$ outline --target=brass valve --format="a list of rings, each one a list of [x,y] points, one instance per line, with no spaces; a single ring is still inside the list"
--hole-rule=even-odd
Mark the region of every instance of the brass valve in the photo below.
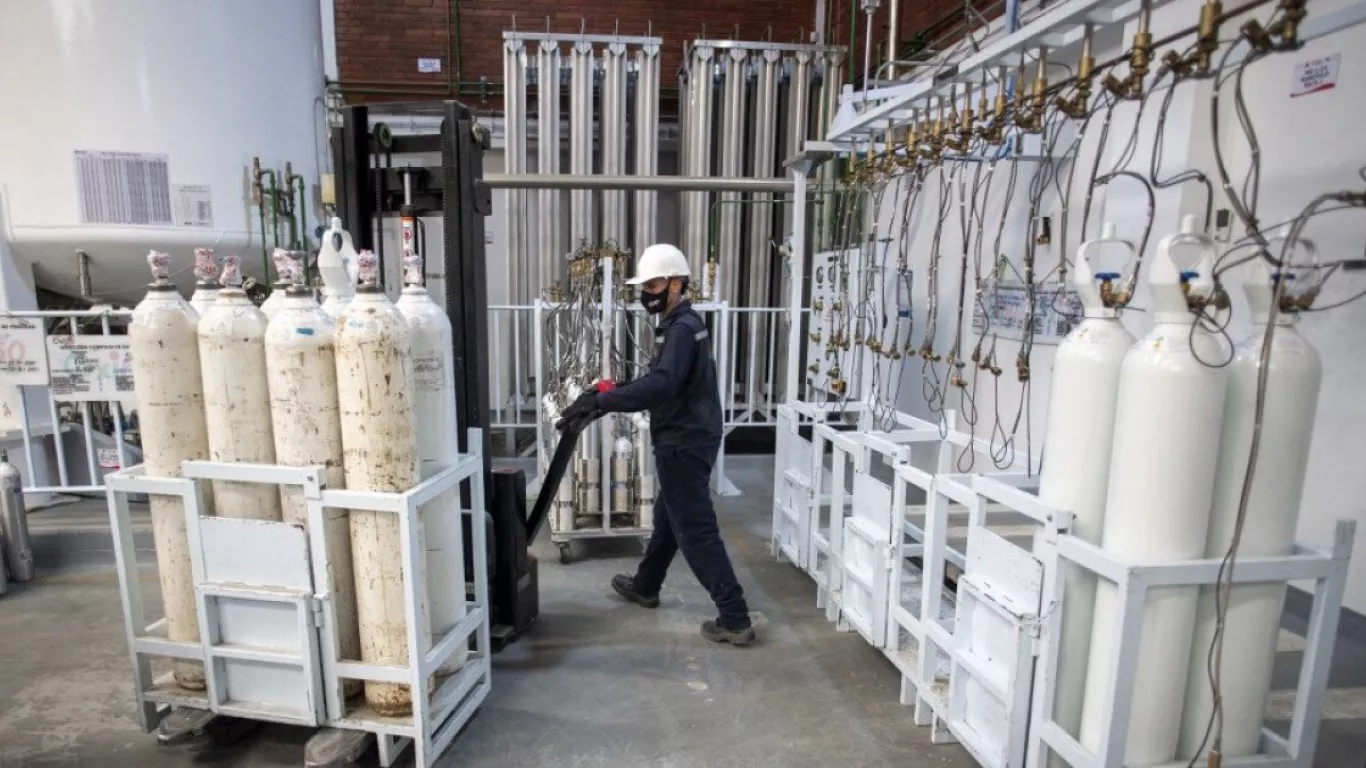
[[[1105,83],[1107,89],[1120,98],[1137,99],[1142,97],[1144,90],[1144,82],[1149,70],[1153,45],[1153,40],[1149,28],[1151,9],[1145,1],[1139,13],[1138,28],[1133,39],[1130,52],[1130,71],[1126,80],[1120,80],[1112,75],[1107,76]]]
[[[1240,36],[1245,39],[1253,50],[1260,53],[1266,53],[1272,50],[1276,45],[1270,33],[1255,19],[1249,19],[1240,28]]]
[[[832,305],[832,311],[837,313],[843,311],[843,302],[839,300],[835,300]]]
[[[809,371],[814,374],[818,374],[820,370],[819,363],[812,363],[808,368]]]
[[[1059,96],[1056,101],[1057,109],[1073,119],[1083,119],[1089,112],[1089,103],[1092,86],[1094,63],[1094,58],[1092,54],[1092,32],[1091,27],[1088,23],[1085,28],[1082,54],[1078,63],[1077,86],[1076,95],[1071,99],[1065,99]]]
[[[1165,68],[1172,72],[1176,80],[1188,77],[1194,74],[1194,65],[1192,60],[1183,58],[1176,50],[1169,50],[1162,56],[1162,63]]]
[[[1195,57],[1196,64],[1195,69],[1198,76],[1206,76],[1210,74],[1213,54],[1218,51],[1219,45],[1218,37],[1223,4],[1217,0],[1207,0],[1201,10]]]
[[[1029,133],[1041,133],[1043,128],[1043,120],[1047,99],[1047,48],[1040,48],[1038,54],[1038,63],[1027,107],[1016,114],[1015,120],[1018,127]]]
[[[815,331],[810,334],[810,340],[815,343],[820,343],[822,339],[822,333],[819,331]]]
[[[1020,382],[1027,382],[1030,378],[1030,366],[1028,358],[1022,353],[1017,356],[1017,377]]]
[[[1307,15],[1306,6],[1306,0],[1282,0],[1278,4],[1278,8],[1281,12],[1280,18],[1271,28],[1270,32],[1281,40],[1277,47],[1281,50],[1290,50],[1297,49],[1302,45],[1298,37],[1299,25]]]
[[[813,309],[816,311],[823,311],[824,307],[824,303],[822,299],[818,299],[813,302]]]
[[[843,379],[835,378],[831,380],[830,385],[831,391],[839,395],[843,395],[848,387],[846,383]]]

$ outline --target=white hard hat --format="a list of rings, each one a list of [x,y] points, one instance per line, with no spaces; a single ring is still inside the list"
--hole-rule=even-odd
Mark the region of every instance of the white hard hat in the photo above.
[[[691,277],[687,258],[677,247],[667,244],[655,244],[647,247],[641,255],[637,263],[635,276],[625,281],[629,285],[639,285],[656,278]]]

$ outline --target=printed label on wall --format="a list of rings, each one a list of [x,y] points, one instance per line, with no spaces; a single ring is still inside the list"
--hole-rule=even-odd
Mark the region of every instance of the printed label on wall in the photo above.
[[[172,193],[176,226],[209,228],[213,228],[213,217],[211,191],[209,185],[187,184],[172,185]]]
[[[131,351],[128,336],[78,335],[64,335],[47,337],[48,368],[52,395],[56,400],[71,401],[98,401],[119,400],[130,404],[134,399],[134,392]]]
[[[414,357],[413,362],[414,366],[415,388],[417,392],[440,392],[444,387],[444,367],[440,356],[437,352],[434,352]]]
[[[158,154],[77,150],[74,155],[81,224],[171,226],[174,221],[168,170],[169,156]]]
[[[0,384],[39,386],[48,384],[48,375],[45,356],[45,336],[41,321],[27,318],[9,317],[0,319]]]
[[[1293,74],[1291,98],[1332,89],[1336,85],[1341,58],[1341,53],[1323,57],[1318,57],[1296,63]]]
[[[1029,286],[1014,282],[998,282],[989,286],[982,302],[973,302],[973,315],[972,326],[974,333],[981,334],[984,329],[1002,339],[1023,340],[1027,321],[1032,321],[1033,339],[1036,343],[1055,344],[1061,341],[1081,319],[1083,310],[1075,290],[1062,291],[1055,285],[1034,289],[1034,311],[1031,319],[1029,312]]]
[[[417,62],[418,73],[433,74],[442,72],[442,60],[439,58],[419,58]]]

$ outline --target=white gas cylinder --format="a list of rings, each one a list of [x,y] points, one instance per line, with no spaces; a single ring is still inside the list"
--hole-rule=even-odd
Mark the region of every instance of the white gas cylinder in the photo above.
[[[1094,256],[1104,244],[1124,246],[1128,256],[1124,271],[1132,269],[1134,246],[1116,237],[1114,225],[1107,221],[1101,237],[1080,245],[1071,272],[1085,316],[1060,344],[1054,360],[1039,497],[1050,506],[1073,513],[1070,533],[1092,544],[1100,544],[1104,521],[1115,413],[1123,361],[1136,339],[1122,325],[1118,315],[1129,300],[1128,293],[1117,287],[1122,272],[1097,269]],[[1095,576],[1078,568],[1067,568],[1054,720],[1074,737],[1079,729],[1096,585]],[[1035,554],[1046,561],[1052,545],[1042,535],[1035,535]]]
[[[285,301],[287,291],[296,281],[296,275],[302,275],[299,271],[298,260],[301,254],[281,248],[275,248],[272,257],[277,274],[277,279],[272,288],[271,292],[260,308],[268,319],[272,318]]]
[[[1214,295],[1212,241],[1195,231],[1194,218],[1187,216],[1180,232],[1164,237],[1153,254],[1149,279],[1154,305],[1154,328],[1123,358],[1101,547],[1121,560],[1141,565],[1197,559],[1204,556],[1227,379],[1225,369],[1210,366],[1225,355],[1216,338],[1196,326],[1192,307],[1210,302]],[[1188,586],[1149,589],[1146,606],[1128,606],[1144,612],[1126,745],[1113,745],[1111,749],[1124,749],[1123,764],[1137,768],[1167,763],[1175,758],[1198,593]],[[1110,671],[1116,646],[1117,590],[1111,582],[1101,581],[1097,586],[1080,736],[1084,747],[1099,750],[1104,715],[1112,711],[1114,679]],[[1199,249],[1193,270],[1181,270],[1171,253],[1178,245]]]
[[[459,456],[451,325],[445,312],[431,299],[423,285],[422,261],[414,251],[408,251],[405,261],[405,288],[395,305],[407,323],[411,336],[418,449],[423,479],[457,462]],[[427,578],[431,627],[436,636],[442,636],[466,616],[462,518],[458,487],[448,490],[422,507],[426,551]],[[464,663],[467,653],[459,650],[442,667],[441,672],[448,675]]]
[[[323,283],[322,292],[322,309],[335,318],[340,317],[349,301],[356,292],[356,282],[358,277],[359,259],[349,233],[342,229],[340,217],[331,219],[329,230],[324,233],[317,259],[318,273]]]
[[[1269,323],[1275,296],[1272,276],[1260,259],[1252,264],[1244,286],[1252,312],[1253,330],[1238,346],[1229,370],[1229,383],[1205,558],[1224,559],[1233,540],[1255,425],[1259,364],[1268,333],[1271,345],[1257,460],[1237,553],[1237,559],[1289,555],[1293,549],[1322,375],[1319,354],[1294,328],[1298,307],[1292,274],[1285,270],[1273,279],[1287,280],[1274,324]],[[1284,583],[1240,584],[1231,588],[1222,636],[1221,695],[1223,714],[1221,754],[1228,758],[1259,753],[1264,707],[1270,687],[1286,587]],[[1205,587],[1201,592],[1181,734],[1180,758],[1187,760],[1199,750],[1214,706],[1207,671],[1209,649],[1215,640],[1217,619],[1214,589]]]
[[[365,280],[338,322],[336,355],[345,477],[348,491],[405,492],[418,483],[420,475],[416,427],[411,336],[406,321],[377,284],[377,267],[372,253],[360,253]],[[351,534],[363,662],[407,666],[409,659],[401,550],[403,545],[398,518],[392,513],[351,510]],[[383,716],[405,716],[411,712],[411,697],[408,685],[367,681],[364,692],[368,706]]]
[[[183,460],[203,460],[209,456],[197,332],[198,316],[168,279],[169,256],[154,251],[149,256],[153,277],[147,296],[136,306],[128,329],[145,470],[149,477],[180,477]],[[149,506],[168,639],[176,642],[199,643],[199,628],[184,509],[180,498],[152,494]],[[203,665],[196,661],[176,660],[173,666],[174,681],[181,687],[192,690],[205,689]],[[206,495],[204,514],[213,514],[212,499]]]
[[[266,317],[252,303],[240,286],[242,280],[237,256],[225,257],[219,297],[207,310],[198,325],[199,355],[203,382],[211,461],[274,463],[275,453],[265,352]],[[217,515],[224,517],[281,520],[280,495],[275,485],[214,480],[212,484]]]
[[[324,481],[327,488],[345,489],[335,347],[334,320],[321,311],[309,288],[295,284],[281,293],[287,293],[266,329],[265,347],[276,462],[284,466],[324,466]],[[326,507],[324,521],[328,551],[330,588],[334,600],[339,651],[344,659],[360,659],[360,648],[348,510]],[[303,487],[288,485],[280,487],[282,520],[307,527],[309,520]]]
[[[221,268],[212,248],[195,248],[194,252],[195,256],[194,271],[196,279],[196,286],[189,303],[201,318],[207,309],[216,299],[220,290],[218,279]]]

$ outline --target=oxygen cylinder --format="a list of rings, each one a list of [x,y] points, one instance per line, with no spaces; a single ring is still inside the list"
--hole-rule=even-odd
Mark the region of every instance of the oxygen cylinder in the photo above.
[[[153,279],[146,297],[135,307],[128,331],[145,471],[148,477],[180,477],[183,460],[203,460],[210,456],[197,332],[199,316],[177,292],[169,279],[169,256],[153,251],[149,256]],[[199,643],[199,628],[184,509],[180,498],[151,494],[149,507],[168,639],[176,642]],[[203,667],[198,661],[176,660],[173,666],[175,682],[182,688],[201,691],[205,687]],[[213,515],[213,496],[205,494],[203,514]],[[199,248],[196,259],[212,261],[212,253]]]
[[[1292,554],[1322,375],[1319,355],[1294,327],[1301,304],[1286,285],[1273,327],[1268,326],[1274,297],[1273,280],[1291,280],[1295,276],[1285,272],[1272,276],[1263,261],[1254,262],[1244,286],[1252,313],[1253,331],[1239,344],[1231,365],[1209,534],[1204,557],[1223,560],[1233,540],[1256,421],[1256,399],[1259,365],[1266,334],[1271,334],[1265,402],[1260,428],[1260,446],[1237,553],[1238,559]],[[1227,758],[1258,754],[1265,701],[1269,692],[1286,587],[1285,583],[1235,584],[1230,591],[1225,618],[1220,682],[1223,714],[1221,754]],[[1212,694],[1207,674],[1208,652],[1215,639],[1217,618],[1214,588],[1206,587],[1201,592],[1182,727],[1180,757],[1188,760],[1200,748],[1212,710]]]
[[[611,490],[611,513],[631,514],[632,461],[634,450],[634,446],[631,439],[623,436],[615,440],[612,463]]]
[[[213,249],[209,248],[194,248],[195,257],[194,272],[196,276],[196,288],[191,297],[189,303],[200,317],[216,299],[219,293],[220,287],[218,280],[220,268]]]
[[[266,317],[253,304],[242,289],[238,256],[225,256],[219,298],[206,311],[198,325],[199,347],[211,460],[225,462],[275,463],[275,452],[265,351]],[[224,517],[273,520],[281,519],[280,494],[276,485],[214,480],[212,484],[217,515]]]
[[[1193,310],[1219,301],[1212,277],[1213,243],[1195,231],[1194,217],[1186,216],[1181,231],[1165,237],[1156,248],[1149,277],[1155,312],[1153,329],[1127,352],[1122,365],[1101,547],[1126,563],[1151,564],[1197,559],[1204,556],[1227,379],[1225,369],[1207,366],[1224,354],[1214,337],[1196,326]],[[1124,765],[1139,768],[1170,762],[1175,758],[1198,595],[1191,587],[1162,587],[1149,590],[1145,606],[1129,606],[1129,610],[1144,610]],[[1116,647],[1115,629],[1118,601],[1115,585],[1102,579],[1097,586],[1080,737],[1083,745],[1094,752],[1100,747],[1102,715],[1112,710],[1113,684],[1110,668]],[[1181,271],[1170,252],[1178,245],[1200,249],[1194,270]]]
[[[322,310],[335,318],[339,318],[356,291],[356,283],[358,272],[358,257],[349,234],[341,228],[341,219],[333,217],[329,230],[324,234],[317,260],[318,271],[323,284],[322,291],[323,297]]]
[[[649,416],[646,412],[631,414],[635,427],[636,460],[637,464],[636,495],[637,525],[643,528],[652,528],[656,491],[656,479],[650,470],[654,466],[651,445]]]
[[[5,548],[4,558],[8,565],[9,576],[13,581],[21,583],[31,581],[35,576],[35,567],[22,492],[22,477],[16,467],[10,463],[5,452],[0,449],[0,530],[3,534]]]
[[[269,321],[285,302],[288,289],[295,283],[299,254],[282,248],[275,248],[272,257],[277,273],[277,279],[269,296],[259,307]]]
[[[419,428],[417,432],[419,460],[424,479],[442,468],[456,464],[459,456],[451,325],[445,311],[431,299],[423,285],[423,265],[409,238],[405,237],[405,287],[395,306],[405,319],[411,336],[414,384],[414,408]],[[458,488],[452,488],[424,505],[422,511],[426,548],[426,561],[430,620],[434,634],[442,635],[454,627],[466,614],[462,522]],[[449,675],[464,663],[467,653],[459,650],[438,671]]]
[[[296,284],[276,293],[286,294],[266,329],[265,348],[276,463],[285,466],[323,466],[325,486],[335,489],[345,488],[336,360],[335,322],[320,309],[309,287]],[[360,659],[360,648],[348,510],[327,507],[324,512],[326,536],[339,648],[343,659]],[[283,521],[308,526],[308,512],[302,486],[279,486]],[[360,689],[359,681],[352,681],[355,693]]]
[[[1116,404],[1123,360],[1136,340],[1119,321],[1119,314],[1130,299],[1129,292],[1115,285],[1122,275],[1114,271],[1095,271],[1092,255],[1104,244],[1122,245],[1129,251],[1129,268],[1133,260],[1133,245],[1116,238],[1114,225],[1107,221],[1100,238],[1082,243],[1073,262],[1072,276],[1084,313],[1082,321],[1059,345],[1053,365],[1046,433],[1045,457],[1038,496],[1047,504],[1073,513],[1071,534],[1093,544],[1099,544],[1103,527]],[[1096,583],[1094,576],[1078,568],[1067,568],[1062,624],[1054,720],[1074,737],[1079,727]],[[1033,551],[1042,558],[1051,544],[1036,533]]]
[[[349,491],[405,492],[417,484],[420,475],[416,427],[411,336],[405,320],[377,283],[377,264],[372,252],[359,253],[364,280],[337,326],[336,356],[345,479]],[[362,657],[367,663],[407,665],[409,661],[401,552],[404,545],[397,516],[387,512],[351,510],[351,534]],[[405,716],[411,713],[411,697],[408,685],[366,681],[365,695],[368,706],[382,716]]]

